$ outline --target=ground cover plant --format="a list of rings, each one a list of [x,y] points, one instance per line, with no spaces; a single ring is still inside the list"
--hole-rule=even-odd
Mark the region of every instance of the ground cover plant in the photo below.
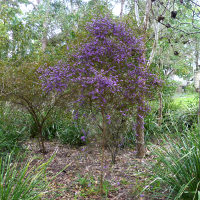
[[[155,167],[156,174],[158,174],[157,181],[169,186],[169,192],[166,198],[173,199],[199,199],[199,161],[199,134],[196,134],[197,130],[194,130],[189,132],[183,136],[177,141],[169,139],[165,141],[167,141],[162,147],[156,150],[157,160],[158,161]]]
[[[28,136],[27,133],[29,128],[29,124],[30,120],[29,121],[29,116],[17,109],[14,111],[9,104],[7,105],[3,103],[0,106],[0,146],[1,146],[0,150],[0,154],[1,156],[5,156],[7,154],[12,152],[13,155],[18,153],[19,151],[23,149],[23,143],[27,140]]]
[[[0,194],[0,198],[3,200],[9,200],[22,199],[26,200],[41,199],[41,198],[45,193],[48,188],[47,189],[48,183],[48,182],[45,178],[45,170],[47,166],[52,159],[51,157],[49,161],[48,161],[44,163],[36,163],[34,164],[36,165],[31,167],[31,163],[34,162],[34,159],[29,160],[28,162],[20,166],[19,160],[15,157],[13,161],[13,157],[12,152],[5,157],[0,159],[0,189],[1,193]]]

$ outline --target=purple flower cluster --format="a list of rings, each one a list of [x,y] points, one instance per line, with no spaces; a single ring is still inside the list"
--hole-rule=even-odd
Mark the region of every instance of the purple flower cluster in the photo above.
[[[49,91],[55,90],[60,93],[61,92],[63,92],[67,87],[69,83],[73,78],[75,73],[74,69],[68,65],[67,65],[61,61],[55,66],[46,66],[48,65],[43,66],[38,69],[38,73],[40,74],[39,78],[42,82],[42,88],[47,92],[51,92]]]
[[[145,65],[146,62],[144,56],[143,43],[142,38],[136,38],[134,35],[132,30],[127,28],[126,25],[121,22],[118,23],[108,17],[95,19],[90,23],[88,23],[86,29],[89,32],[85,42],[80,45],[75,53],[71,57],[72,62],[69,65],[60,63],[53,67],[41,68],[40,71],[41,75],[40,78],[43,82],[43,87],[46,91],[50,91],[54,89],[59,92],[64,91],[70,83],[77,84],[80,88],[80,92],[78,101],[85,102],[89,99],[91,101],[99,108],[107,109],[107,120],[110,121],[109,108],[116,109],[123,115],[126,115],[130,107],[134,105],[139,104],[140,113],[143,113],[141,117],[149,110],[148,104],[143,100],[152,94],[152,90],[162,83],[157,79],[156,75],[150,73]]]

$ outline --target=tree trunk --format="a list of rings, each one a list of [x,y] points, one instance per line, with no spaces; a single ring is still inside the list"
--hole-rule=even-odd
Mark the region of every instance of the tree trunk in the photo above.
[[[102,112],[102,148],[101,163],[101,168],[100,183],[100,191],[102,197],[103,195],[103,183],[104,173],[104,169],[105,153],[105,145],[106,129],[106,122],[104,110],[102,110],[101,114]]]
[[[45,51],[47,46],[47,30],[46,32],[47,27],[47,23],[45,21],[43,25],[44,30],[42,40],[42,51]]]
[[[121,0],[121,5],[120,18],[122,19],[124,7],[125,0]]]
[[[199,82],[199,86],[198,90],[199,94],[199,102],[198,115],[198,126],[200,126],[200,80]]]
[[[135,15],[138,27],[140,26],[140,19],[138,7],[138,0],[135,0]]]
[[[143,158],[145,155],[146,151],[144,139],[144,114],[141,110],[140,108],[143,103],[145,99],[145,98],[144,94],[140,96],[140,100],[138,103],[137,113],[136,122],[136,137],[137,157],[139,158]],[[145,59],[146,55],[146,48],[145,43],[146,45],[147,30],[149,22],[149,16],[152,4],[151,5],[151,0],[146,0],[146,5],[144,21],[142,25],[141,29],[144,34],[143,35],[143,56]],[[143,67],[146,67],[147,69],[147,65]],[[134,2],[137,3],[137,1]]]
[[[144,139],[144,119],[143,114],[140,110],[138,105],[137,116],[136,132],[136,141],[137,155],[135,155],[139,158],[143,158],[145,155],[146,151]]]
[[[149,59],[147,63],[147,67],[149,67],[153,61],[153,59],[155,55],[158,44],[159,30],[159,24],[161,24],[155,21],[157,20],[154,20],[154,31],[155,35],[153,47],[151,51]]]
[[[38,127],[39,133],[39,138],[41,143],[39,144],[41,144],[40,149],[40,150],[42,153],[46,153],[46,151],[44,143],[44,138],[42,134],[43,127],[41,126]]]
[[[158,121],[158,125],[161,126],[162,122],[162,117],[163,119],[162,113],[163,109],[162,98],[162,92],[160,92],[159,95],[159,108]]]
[[[46,1],[46,7],[47,5],[46,10],[46,12],[43,24],[43,33],[41,43],[42,41],[42,49],[43,53],[45,51],[47,46],[47,43],[48,39],[47,41],[48,29],[49,18],[50,8],[50,4],[49,0]]]
[[[199,45],[198,40],[196,40],[195,51],[195,60],[196,70],[199,70]]]

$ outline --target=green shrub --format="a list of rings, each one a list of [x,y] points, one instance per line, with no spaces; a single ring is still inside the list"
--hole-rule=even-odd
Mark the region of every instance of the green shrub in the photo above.
[[[84,129],[83,129],[75,123],[70,123],[65,125],[67,126],[65,127],[61,131],[58,136],[60,141],[61,141],[61,143],[65,144],[69,144],[73,146],[81,146],[86,144],[87,136],[87,135],[83,133],[85,133]]]
[[[122,143],[120,145],[121,148],[124,147],[135,145],[136,139],[135,135],[136,136],[135,130],[132,128],[128,128],[130,129],[126,131],[123,135]]]
[[[43,134],[45,139],[50,140],[54,139],[56,138],[60,128],[59,124],[60,125],[61,124],[57,121],[53,122],[47,123],[49,122],[47,122],[43,130]]]
[[[22,111],[13,108],[12,109],[10,105],[0,104],[0,156],[5,155],[8,153],[12,151],[17,153],[21,148],[22,147],[22,143],[27,139],[26,136],[28,129],[29,120],[29,116],[23,113]]]
[[[3,156],[12,151],[16,154],[22,149],[21,143],[23,140],[22,141],[23,136],[20,136],[23,134],[23,130],[20,131],[22,132],[14,133],[8,133],[4,131],[1,128],[0,131],[0,156]]]
[[[161,127],[159,127],[158,123],[158,119],[157,115],[158,115],[157,111],[152,111],[152,112],[148,114],[145,118],[145,126],[144,124],[145,130],[145,141],[149,141],[155,138],[156,136],[161,134]]]
[[[61,123],[57,121],[53,122],[54,121],[47,121],[44,126],[43,129],[42,133],[44,138],[47,140],[51,140],[56,138],[60,127],[59,127]],[[39,131],[37,126],[35,122],[33,121],[31,121],[31,124],[29,128],[29,132],[30,138],[33,138],[38,137]]]
[[[185,92],[189,94],[194,94],[196,92],[195,89],[194,84],[190,84],[192,85],[187,85],[185,88]]]
[[[184,110],[181,106],[181,104],[174,103],[173,99],[168,99],[163,102],[163,114],[162,112],[163,117],[161,126],[158,125],[158,103],[154,102],[152,102],[152,109],[150,113],[145,117],[145,135],[146,141],[148,141],[154,138],[156,138],[164,134],[170,134],[171,136],[175,136],[183,134],[189,130],[192,130],[195,126],[197,122],[197,112],[198,108],[196,102],[197,101],[192,101],[192,100],[188,102],[187,106],[184,107]]]
[[[43,132],[42,133],[45,139],[47,140],[58,139],[61,143],[65,144],[69,144],[73,146],[80,146],[86,144],[87,136],[87,128],[86,128],[84,120],[81,118],[77,120],[73,120],[71,116],[66,116],[66,113],[62,112],[55,112],[57,113],[53,113],[51,117],[47,120],[43,128]],[[37,137],[38,133],[37,127],[34,122],[35,121],[31,120],[31,124],[29,128],[29,133],[31,138]]]
[[[0,161],[0,199],[3,200],[41,200],[41,197],[45,194],[48,183],[45,179],[45,171],[47,166],[52,159],[54,157],[51,157],[48,161],[44,163],[40,162],[39,164],[35,164],[32,168],[31,166],[34,159],[32,159],[26,163],[20,166],[18,162],[17,162],[15,157],[15,162],[12,162],[13,158],[12,160],[13,155],[12,154],[8,154],[5,158],[1,158]]]
[[[173,134],[177,133],[177,132],[181,133],[186,132],[191,129],[196,125],[197,121],[197,107],[196,105],[192,105],[192,103],[191,102],[190,106],[185,109],[182,109],[180,108],[176,110],[168,110],[168,111],[163,117],[163,122],[162,126],[163,126],[162,130],[167,131]]]
[[[59,134],[64,130],[67,125],[67,124],[71,122],[71,118],[70,113],[66,113],[60,110],[56,110],[56,111],[52,113],[48,120],[47,120],[43,129],[43,134],[44,138],[48,140],[57,139],[59,138]]]
[[[0,128],[6,132],[12,132],[14,133],[19,131],[29,126],[30,122],[30,118],[28,114],[27,114],[22,110],[18,109],[12,105],[8,104],[9,105],[4,104],[0,104]]]
[[[193,132],[189,132],[183,136],[177,139],[171,139],[167,138],[165,145],[164,145],[155,151],[156,155],[157,165],[153,166],[153,170],[156,175],[156,179],[165,186],[167,186],[170,192],[166,195],[170,199],[186,199],[190,200],[194,199],[199,199],[198,197],[200,194],[200,137],[199,130],[195,129]]]

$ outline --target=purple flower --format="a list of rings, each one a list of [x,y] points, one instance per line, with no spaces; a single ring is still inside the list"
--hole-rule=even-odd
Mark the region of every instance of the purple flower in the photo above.
[[[85,136],[81,136],[81,140],[85,142],[86,141],[86,137]]]
[[[91,187],[91,183],[90,184],[89,182],[88,187]]]
[[[111,124],[111,117],[112,116],[108,115],[106,117],[108,121],[109,124]]]
[[[85,151],[86,148],[85,147],[81,149],[81,151]]]

